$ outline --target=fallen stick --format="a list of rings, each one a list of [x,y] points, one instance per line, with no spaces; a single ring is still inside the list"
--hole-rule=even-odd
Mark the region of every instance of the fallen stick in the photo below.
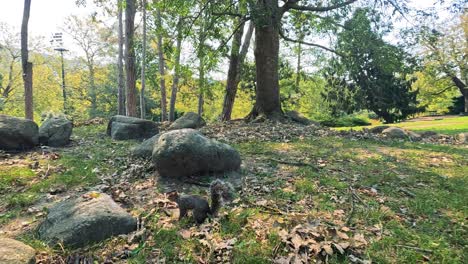
[[[399,247],[410,249],[417,251],[423,252],[426,253],[433,253],[433,251],[431,250],[424,249],[412,246],[402,245],[397,244],[396,246]]]
[[[408,190],[403,188],[399,188],[399,192],[400,191],[409,196],[412,198],[415,198],[416,196],[416,195]]]

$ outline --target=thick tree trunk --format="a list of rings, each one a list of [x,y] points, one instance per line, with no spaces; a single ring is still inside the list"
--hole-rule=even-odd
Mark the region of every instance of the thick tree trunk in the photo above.
[[[21,53],[23,76],[25,100],[25,118],[32,120],[34,119],[33,106],[33,81],[32,77],[33,71],[33,65],[28,60],[28,25],[30,13],[31,0],[25,0],[24,5],[23,16],[21,30]]]
[[[253,23],[250,23],[242,47],[239,52],[240,45],[242,40],[243,29],[238,31],[234,37],[232,46],[231,50],[230,61],[227,80],[226,91],[223,104],[223,108],[221,116],[221,120],[226,121],[231,119],[232,112],[239,82],[243,63],[245,59],[250,44],[254,29]]]
[[[25,74],[24,73],[23,78],[25,85],[25,108],[26,118],[32,120],[34,119],[33,106],[33,65],[30,61],[29,63],[28,61]]]
[[[455,76],[452,76],[451,78],[456,87],[459,89],[462,94],[464,98],[464,113],[468,113],[468,88],[466,84],[459,78]]]
[[[146,118],[145,99],[144,94],[145,96],[145,81],[146,61],[146,0],[142,0],[143,16],[143,36],[142,51],[142,55],[141,76],[141,83],[140,104],[140,108],[141,118],[144,119]]]
[[[180,74],[180,64],[181,48],[183,35],[182,26],[183,20],[179,19],[177,26],[177,33],[176,48],[175,55],[174,74],[171,93],[170,103],[169,120],[171,121],[175,121],[175,107],[178,89]]]
[[[118,43],[119,41],[118,48],[118,61],[117,65],[118,69],[118,115],[126,115],[125,98],[124,76],[123,67],[123,50],[124,40],[123,33],[122,4],[122,0],[117,0],[118,8]]]
[[[279,31],[276,11],[267,10],[266,12],[274,13],[270,16],[265,16],[264,19],[269,18],[272,22],[264,24],[257,24],[255,28],[255,35],[256,41],[255,50],[256,72],[257,83],[256,98],[256,102],[252,111],[247,118],[253,119],[259,116],[263,116],[269,119],[279,120],[283,119],[284,114],[281,108],[280,100],[278,72],[279,50]],[[271,3],[267,4],[262,5],[271,5]],[[266,0],[264,2],[272,2]]]
[[[163,42],[162,33],[159,31],[157,34],[157,39],[159,63],[160,82],[161,98],[161,121],[166,121],[167,119],[167,97],[166,93],[165,74],[165,66],[163,46]],[[161,14],[159,8],[157,11],[157,19],[158,27],[162,27]]]
[[[134,38],[134,21],[136,9],[135,8],[135,0],[126,0],[126,10],[125,15],[126,19],[125,24],[125,33],[126,37],[125,42],[126,46],[125,53],[125,65],[127,78],[126,79],[127,96],[126,97],[126,108],[128,116],[137,117],[136,96],[136,76],[135,61]]]

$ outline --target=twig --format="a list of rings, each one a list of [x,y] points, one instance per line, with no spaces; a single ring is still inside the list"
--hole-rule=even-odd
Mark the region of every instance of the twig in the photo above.
[[[433,251],[431,250],[424,249],[412,246],[402,245],[397,244],[396,246],[399,247],[410,249],[417,251],[423,252],[426,253],[433,253]]]
[[[416,195],[408,190],[403,188],[399,188],[399,192],[400,191],[409,196],[413,198],[417,197],[416,196]]]
[[[313,165],[309,163],[300,162],[290,161],[281,160],[273,158],[269,158],[270,161],[277,162],[277,163],[290,165],[304,167],[310,167],[318,171],[319,169]]]
[[[354,190],[351,186],[350,188],[350,192],[351,192],[350,198],[351,208],[347,221],[345,222],[348,227],[351,222],[353,215],[354,217],[355,208],[355,204],[354,200],[355,196],[354,194],[355,194]]]

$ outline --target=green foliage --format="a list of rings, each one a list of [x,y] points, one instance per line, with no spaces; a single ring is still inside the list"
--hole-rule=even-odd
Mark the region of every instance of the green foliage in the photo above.
[[[326,95],[326,99],[340,106],[340,111],[335,110],[333,114],[350,113],[360,109],[367,109],[374,112],[388,123],[394,123],[422,110],[417,104],[416,98],[417,92],[410,89],[414,80],[408,78],[412,70],[408,65],[412,62],[406,53],[400,48],[387,43],[382,39],[382,35],[371,27],[368,10],[360,9],[354,13],[353,18],[345,23],[345,27],[350,29],[338,34],[337,51],[344,56],[338,58],[334,58],[325,76],[329,81],[329,91]]]
[[[347,127],[364,126],[371,125],[371,124],[367,118],[357,116],[347,115],[349,116],[344,116],[336,118],[331,118],[321,121],[320,123],[325,126],[332,127]]]

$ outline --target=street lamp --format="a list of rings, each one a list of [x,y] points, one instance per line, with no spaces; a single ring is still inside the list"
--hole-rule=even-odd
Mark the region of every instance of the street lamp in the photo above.
[[[62,82],[63,102],[64,106],[63,104],[64,113],[67,114],[67,103],[66,105],[67,98],[65,81],[65,77],[64,58],[64,52],[68,51],[67,49],[63,48],[63,46],[62,33],[55,33],[53,36],[52,42],[56,42],[59,44],[57,48],[54,48],[55,51],[59,51],[61,55],[62,78]]]

